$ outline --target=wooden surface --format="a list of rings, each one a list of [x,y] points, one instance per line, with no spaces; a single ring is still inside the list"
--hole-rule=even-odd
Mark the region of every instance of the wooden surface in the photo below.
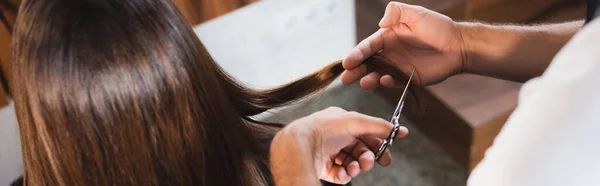
[[[11,78],[10,51],[10,31],[14,23],[16,16],[16,9],[17,11],[19,0],[12,0],[8,1],[4,0],[0,0],[0,11],[9,25],[7,25],[0,23],[0,70],[2,70],[0,78],[0,82],[8,82],[7,78]],[[6,106],[8,99],[4,86],[0,86],[0,108]],[[9,4],[13,6],[7,6],[6,2],[11,3]],[[8,86],[7,83],[3,85]]]
[[[259,0],[173,0],[182,13],[186,18],[191,25],[196,25],[239,8]]]
[[[511,110],[504,113],[498,115],[497,117],[483,123],[482,123],[480,127],[475,128],[473,132],[474,132],[470,151],[470,155],[468,167],[468,171],[473,170],[479,163],[484,158],[486,150],[493,144],[495,138],[499,133],[513,111]]]
[[[7,100],[8,98],[6,94],[5,93],[3,88],[0,88],[0,108],[4,107],[4,106],[8,105],[8,100]]]
[[[433,94],[451,108],[466,121],[469,126],[473,128],[477,128],[486,122],[495,118],[499,115],[511,110],[515,108],[517,104],[518,92],[520,88],[521,84],[519,83],[492,78],[470,74],[461,74],[449,78],[445,81],[439,84],[427,87]]]
[[[467,17],[470,19],[479,20],[487,22],[509,22],[513,23],[518,22],[518,23],[525,22],[543,13],[549,9],[564,2],[572,0],[469,0],[467,4]]]
[[[568,0],[570,1],[565,1],[550,8],[544,12],[537,16],[532,18],[530,21],[532,23],[540,23],[557,22],[561,22],[573,20],[584,20],[587,6],[586,5],[586,0]]]
[[[3,81],[8,81],[8,79],[2,79],[4,78],[8,78],[10,74],[10,67],[11,69],[10,61],[10,57],[9,46],[10,36],[7,29],[3,26],[0,26],[0,70],[3,70],[0,73],[4,76],[0,76],[0,84],[2,80]],[[6,91],[4,87],[5,86],[0,86],[0,108],[6,106],[8,97],[7,98]]]

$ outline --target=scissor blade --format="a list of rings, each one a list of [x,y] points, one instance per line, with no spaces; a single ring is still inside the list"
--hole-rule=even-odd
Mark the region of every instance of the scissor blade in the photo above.
[[[405,100],[407,91],[412,80],[413,76],[415,72],[415,70],[414,68],[411,74],[403,92],[399,103],[405,102],[403,101]]]
[[[403,108],[405,99],[406,98],[406,94],[413,77],[414,73],[415,73],[415,69],[414,68],[409,78],[408,82],[407,82],[400,99],[395,110],[392,120],[395,118],[397,118],[400,114]]]

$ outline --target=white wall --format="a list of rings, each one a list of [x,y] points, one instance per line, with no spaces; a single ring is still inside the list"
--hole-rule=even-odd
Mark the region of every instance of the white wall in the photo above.
[[[14,107],[12,104],[7,107],[0,109],[0,186],[7,185],[20,175],[21,175],[22,171],[22,166],[21,151],[18,126],[17,121],[15,114]]]
[[[212,56],[223,69],[242,82],[255,88],[270,88],[287,83],[314,72],[331,63],[344,57],[356,44],[356,28],[354,10],[354,0],[315,0],[303,1],[281,0],[272,0],[270,1],[260,1],[241,8],[195,27],[195,31]]]

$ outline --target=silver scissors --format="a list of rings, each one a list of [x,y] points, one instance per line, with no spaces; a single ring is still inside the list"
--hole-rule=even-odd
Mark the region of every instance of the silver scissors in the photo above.
[[[404,106],[404,102],[406,98],[406,93],[407,91],[413,76],[415,72],[414,68],[407,83],[404,89],[401,97],[398,103],[394,113],[390,122],[393,126],[392,130],[389,136],[385,139],[384,139],[377,152],[375,158],[376,156],[376,161],[378,161],[388,147],[392,146],[393,141],[398,133],[400,128],[399,119],[401,115],[401,112]]]

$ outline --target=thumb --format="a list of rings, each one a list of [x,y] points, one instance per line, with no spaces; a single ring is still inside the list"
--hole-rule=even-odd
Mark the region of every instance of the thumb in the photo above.
[[[388,28],[396,25],[400,23],[408,24],[410,16],[411,17],[415,17],[413,16],[417,14],[420,12],[416,9],[419,7],[415,6],[406,4],[398,2],[390,2],[386,7],[385,13],[383,17],[379,23],[380,28]]]
[[[383,139],[387,138],[393,128],[392,124],[382,119],[353,112],[350,115],[350,121],[345,126],[346,130],[355,137],[366,136],[373,136],[378,138]],[[399,138],[405,137],[408,133],[408,128],[401,126],[396,137]]]

